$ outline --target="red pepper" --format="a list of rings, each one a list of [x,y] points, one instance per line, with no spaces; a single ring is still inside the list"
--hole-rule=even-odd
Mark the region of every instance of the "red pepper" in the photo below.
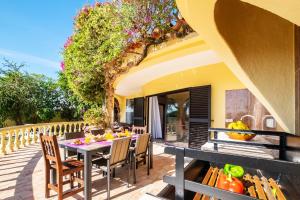
[[[221,172],[221,173],[218,180],[217,187],[218,188],[226,190],[237,193],[242,194],[244,193],[244,187],[242,182],[238,179],[234,177],[233,177],[229,174],[228,176]]]

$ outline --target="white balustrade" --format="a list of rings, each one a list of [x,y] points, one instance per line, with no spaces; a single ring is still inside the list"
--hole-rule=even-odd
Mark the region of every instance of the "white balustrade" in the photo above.
[[[4,155],[11,152],[16,151],[29,145],[37,143],[39,138],[40,133],[51,135],[56,135],[59,137],[63,137],[63,134],[70,132],[77,132],[81,130],[86,123],[82,121],[77,121],[75,122],[57,122],[53,123],[35,124],[17,126],[2,128],[0,128],[0,155]]]

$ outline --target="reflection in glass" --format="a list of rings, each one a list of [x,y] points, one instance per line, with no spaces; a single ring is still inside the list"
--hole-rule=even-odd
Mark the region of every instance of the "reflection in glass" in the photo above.
[[[166,141],[171,142],[175,142],[186,143],[188,142],[189,122],[189,92],[179,92],[181,93],[172,94],[165,96],[167,97],[166,112],[166,133],[165,137]]]

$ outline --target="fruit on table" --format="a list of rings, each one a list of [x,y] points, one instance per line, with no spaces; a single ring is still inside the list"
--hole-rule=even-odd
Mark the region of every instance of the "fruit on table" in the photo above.
[[[225,164],[224,169],[224,174],[227,175],[231,174],[231,176],[238,178],[242,178],[244,174],[244,170],[243,167],[235,165],[229,164]]]
[[[121,132],[116,134],[118,135],[116,136],[121,137],[127,137],[126,133]]]
[[[114,138],[113,134],[109,132],[110,133],[105,133],[104,136],[106,140],[113,140]]]
[[[78,145],[84,144],[83,143],[80,139],[76,139],[73,141],[73,144]]]
[[[92,138],[90,137],[85,137],[84,142],[86,143],[84,144],[89,144],[91,142]]]
[[[242,194],[244,193],[244,187],[242,182],[237,178],[231,176],[231,174],[227,175],[222,172],[221,173],[218,180],[217,184],[217,188],[219,188],[225,190],[226,190],[237,193]]]
[[[228,138],[239,140],[245,140],[245,141],[253,139],[255,136],[255,134],[251,134],[235,132],[227,132],[226,134],[230,137]],[[228,125],[228,129],[245,130],[249,130],[248,126],[246,124],[239,120],[240,121],[232,122]]]

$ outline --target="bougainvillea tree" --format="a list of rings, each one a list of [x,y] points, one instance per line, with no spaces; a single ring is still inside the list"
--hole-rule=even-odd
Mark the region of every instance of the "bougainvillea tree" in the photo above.
[[[126,0],[121,1],[113,1],[113,3],[96,3],[92,6],[85,6],[78,14],[75,18],[73,35],[65,42],[63,55],[64,59],[63,68],[71,88],[82,100],[104,108],[107,124],[111,124],[112,120],[114,92],[114,82],[118,76],[125,72],[130,68],[139,64],[147,55],[150,46],[159,44],[173,37],[181,37],[187,34],[191,30],[179,15],[174,0]]]

